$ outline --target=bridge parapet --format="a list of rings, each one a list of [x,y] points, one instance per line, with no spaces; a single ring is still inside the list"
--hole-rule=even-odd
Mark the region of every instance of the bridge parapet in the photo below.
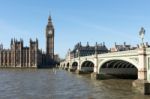
[[[96,56],[95,55],[94,53],[93,55],[85,56],[80,56],[80,58],[86,58],[84,57],[88,58]]]
[[[146,54],[150,55],[150,48],[146,48]]]
[[[127,56],[137,56],[138,54],[138,50],[131,50],[127,51],[113,52],[109,53],[101,54],[98,55],[99,58],[103,58],[108,57],[106,58],[110,57],[114,57]]]
[[[112,52],[108,53],[98,54],[98,58],[103,58],[108,57],[106,58],[111,57],[116,57],[120,56],[118,57],[123,56],[138,56],[138,51],[140,50],[137,49],[135,50],[122,51],[116,52]],[[84,59],[87,58],[88,59],[93,58],[97,55],[94,54],[93,55],[85,56],[80,56],[80,59]],[[78,60],[79,58],[78,57],[76,58],[70,59],[73,60]],[[147,51],[150,55],[150,48],[148,48]]]

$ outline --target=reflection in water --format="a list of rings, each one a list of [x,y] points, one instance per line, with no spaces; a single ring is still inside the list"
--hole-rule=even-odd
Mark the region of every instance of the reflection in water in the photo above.
[[[149,99],[150,97],[150,96],[145,96],[135,92],[132,88],[132,81],[134,80],[123,80],[119,79],[115,80],[116,79],[102,80],[94,80],[90,79],[90,75],[79,75],[68,72],[62,70],[54,69],[4,69],[0,69],[0,99]]]

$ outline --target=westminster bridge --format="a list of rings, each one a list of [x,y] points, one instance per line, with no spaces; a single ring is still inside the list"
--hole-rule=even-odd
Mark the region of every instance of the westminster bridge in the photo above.
[[[124,51],[114,52],[110,52],[101,54],[97,54],[97,52],[95,52],[95,54],[87,56],[83,56],[77,55],[79,56],[75,58],[71,58],[71,57],[66,59],[60,63],[60,67],[71,71],[75,71],[80,74],[81,73],[91,73],[91,77],[95,79],[103,79],[104,75],[122,75],[120,76],[128,75],[128,77],[131,77],[136,76],[137,78],[138,79],[133,82],[133,87],[137,88],[139,90],[143,93],[146,94],[150,94],[150,47],[146,47],[142,46],[138,48],[133,50]],[[80,54],[80,53],[81,52],[77,53]]]

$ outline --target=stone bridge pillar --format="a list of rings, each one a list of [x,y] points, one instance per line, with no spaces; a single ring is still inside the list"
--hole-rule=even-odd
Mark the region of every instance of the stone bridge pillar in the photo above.
[[[78,65],[77,70],[81,70],[81,60],[79,55],[78,60]]]
[[[78,58],[78,64],[77,68],[76,73],[81,74],[82,73],[81,68],[81,60],[79,55]]]
[[[94,59],[94,73],[98,73],[98,58],[97,55]]]
[[[138,52],[139,56],[137,57],[139,57],[139,61],[138,74],[138,79],[143,80],[147,80],[147,67],[146,62],[147,64],[146,59],[146,48],[142,47],[143,48],[140,48]]]
[[[150,83],[148,82],[147,75],[147,66],[146,53],[146,49],[144,46],[140,48],[138,52],[139,63],[138,70],[138,80],[135,80],[133,83],[133,87],[134,87],[142,93],[146,94],[150,94]]]
[[[91,78],[94,79],[99,79],[100,78],[100,74],[98,74],[98,58],[97,55],[94,59],[95,63],[94,61],[94,71],[91,75]]]
[[[94,64],[94,71],[91,75],[91,78],[94,79],[99,79],[100,78],[100,74],[98,74],[98,59],[97,46],[97,42],[96,44],[95,51]]]

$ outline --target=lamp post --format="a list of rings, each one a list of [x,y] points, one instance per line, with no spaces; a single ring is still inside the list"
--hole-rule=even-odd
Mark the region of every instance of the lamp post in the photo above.
[[[145,30],[142,26],[140,32],[139,30],[139,35],[141,39],[142,43],[142,48],[144,44],[144,40]]]
[[[95,61],[94,72],[97,73],[98,65],[98,45],[96,41],[95,48]]]
[[[79,53],[78,55],[79,50],[78,49],[76,50],[77,54],[76,53],[77,57],[79,57]]]
[[[97,53],[98,47],[97,43],[96,41],[95,48],[95,55],[97,58],[98,51]]]
[[[78,68],[76,69],[80,70],[80,50],[78,49],[76,50],[79,61]]]
[[[79,49],[76,50],[77,54],[77,57],[80,57],[80,53]]]

